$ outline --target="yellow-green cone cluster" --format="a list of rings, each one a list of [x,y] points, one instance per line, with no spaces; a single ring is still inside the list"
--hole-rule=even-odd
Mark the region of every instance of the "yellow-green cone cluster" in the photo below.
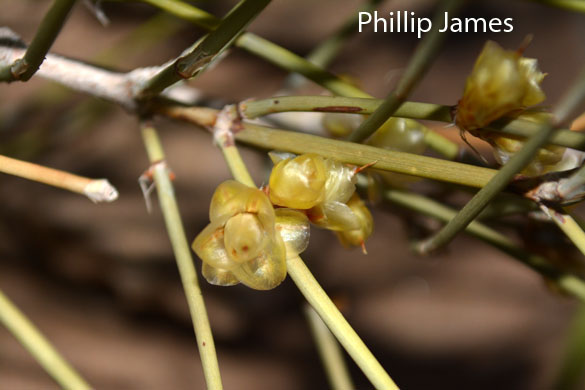
[[[242,283],[254,289],[263,290],[271,289],[279,285],[286,277],[286,256],[302,252],[307,247],[309,236],[309,224],[305,215],[299,212],[283,209],[275,211],[273,206],[264,192],[231,180],[220,184],[213,195],[210,207],[210,223],[194,240],[192,248],[203,261],[202,272],[207,281],[213,284],[225,286]]]
[[[479,56],[470,75],[467,79],[463,96],[458,104],[456,122],[460,128],[469,131],[484,127],[495,120],[507,115],[522,111],[527,107],[541,103],[545,98],[545,93],[540,89],[540,84],[545,76],[538,68],[536,59],[522,57],[520,52],[516,51],[505,50],[495,42],[488,41]]]
[[[542,122],[550,119],[550,113],[534,111],[523,111],[528,107],[541,103],[546,97],[539,85],[545,76],[538,68],[536,59],[522,57],[520,51],[506,51],[494,42],[488,41],[480,54],[470,75],[467,80],[463,96],[457,106],[456,123],[462,131],[468,131],[473,135],[481,138],[492,145],[495,159],[501,164],[505,164],[524,144],[523,139],[481,131],[481,128],[504,116],[517,117],[534,122]],[[532,163],[521,172],[528,176],[537,176],[548,172],[568,170],[580,166],[585,158],[584,154],[568,148],[551,145],[540,149]]]
[[[265,290],[278,286],[286,277],[286,256],[296,256],[305,250],[309,241],[309,220],[319,226],[335,231],[344,245],[362,245],[373,229],[373,220],[365,205],[355,193],[355,169],[344,165],[337,161],[312,154],[298,156],[270,153],[275,165],[270,177],[267,192],[230,180],[220,184],[212,197],[209,215],[210,223],[194,240],[192,248],[203,261],[202,273],[209,283],[226,286],[242,283],[254,289]]]
[[[355,197],[356,169],[345,165],[335,160],[314,154],[306,154],[298,156],[288,154],[270,153],[275,165],[269,178],[269,195],[272,203],[279,206],[302,210],[313,224],[326,229],[338,232],[356,232],[356,235],[361,235],[361,240],[351,245],[362,245],[372,232],[372,228],[364,228],[364,223],[374,226],[372,220],[366,221],[349,206],[350,198]],[[366,235],[357,232],[368,232]]]

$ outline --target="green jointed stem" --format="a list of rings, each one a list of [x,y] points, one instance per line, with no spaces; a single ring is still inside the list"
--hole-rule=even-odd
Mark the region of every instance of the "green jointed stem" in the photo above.
[[[337,341],[318,314],[310,305],[306,305],[305,310],[305,315],[309,324],[323,364],[325,369],[331,390],[339,390],[354,389],[355,385],[353,384],[345,362],[344,357]]]
[[[1,290],[0,293],[0,321],[18,340],[31,354],[41,365],[50,376],[63,388],[69,390],[90,390],[92,388],[65,360],[59,353],[31,322],[10,300]]]
[[[309,54],[306,58],[309,62],[313,63],[323,68],[327,68],[342,48],[349,38],[356,34],[359,30],[359,12],[372,12],[384,0],[369,0],[348,18],[336,32],[322,42],[313,50]]]
[[[115,64],[122,58],[129,59],[153,50],[157,46],[169,39],[184,27],[184,23],[177,23],[176,19],[167,13],[161,11],[130,31],[124,36],[118,39],[113,45],[108,47],[100,52],[92,58],[91,62],[97,64],[108,66]]]
[[[554,123],[548,121],[539,125],[539,130],[530,138],[526,142],[522,149],[513,156],[498,172],[463,208],[452,220],[435,235],[417,245],[417,249],[423,253],[428,253],[448,243],[475,218],[490,201],[507,186],[514,176],[528,165],[541,147],[545,145],[554,131]],[[554,113],[555,122],[561,124],[568,120],[570,115],[585,98],[585,67],[575,84],[558,106]]]
[[[320,316],[325,323],[368,378],[377,389],[390,390],[398,388],[383,368],[356,333],[324,291],[305,264],[299,256],[287,257],[287,266],[289,274],[303,295]]]
[[[583,255],[585,255],[585,232],[569,212],[565,210],[554,210],[544,206],[540,206],[543,210],[573,243],[580,250]]]
[[[416,85],[419,83],[437,55],[446,37],[445,32],[439,32],[439,29],[443,29],[446,21],[444,15],[448,12],[450,16],[456,13],[462,4],[463,0],[444,0],[441,8],[433,20],[433,27],[429,33],[425,36],[417,48],[404,73],[400,79],[395,89],[391,91],[382,104],[377,108],[375,112],[364,121],[347,139],[353,142],[362,142],[372,135],[383,123],[387,121],[407,98]]]
[[[572,274],[560,271],[550,264],[548,260],[538,255],[533,254],[526,251],[513,242],[510,238],[479,222],[474,221],[465,227],[466,232],[497,248],[523,263],[556,283],[559,288],[585,302],[585,281]],[[435,218],[443,222],[449,222],[457,215],[456,211],[436,201],[414,193],[397,190],[386,190],[384,193],[384,198],[393,203],[421,213],[428,216]]]
[[[306,60],[324,69],[326,69],[338,54],[349,39],[359,31],[359,12],[373,12],[376,8],[383,0],[369,0],[356,11],[358,12],[352,12],[351,16],[341,25],[341,27],[325,40],[321,42],[306,56]],[[284,90],[292,90],[296,89],[306,81],[306,78],[297,73],[293,73],[288,76],[284,84]]]
[[[243,184],[247,185],[251,187],[255,187],[255,184],[247,169],[246,169],[240,154],[238,150],[234,144],[230,146],[220,146],[221,150],[230,170],[234,179]]]
[[[195,77],[210,63],[230,45],[234,40],[268,4],[271,0],[241,0],[228,14],[222,21],[217,28],[210,33],[189,53],[179,58],[160,72],[149,81],[140,93],[141,97],[155,96],[171,85],[181,80]]]
[[[6,81],[8,82],[17,80],[26,81],[30,79],[39,68],[53,43],[57,37],[71,10],[76,0],[55,0],[47,13],[44,17],[38,29],[23,58],[16,60],[14,64],[3,67],[0,71],[0,81]]]
[[[245,101],[240,104],[240,110],[246,118],[252,119],[269,114],[281,112],[321,112],[367,114],[371,114],[383,103],[382,99],[344,97],[338,96],[284,96],[280,97],[258,100]],[[451,113],[453,107],[429,103],[405,102],[398,107],[393,116],[406,118],[431,120],[451,123],[453,120]]]
[[[372,96],[358,88],[344,81],[335,75],[327,71],[282,47],[252,33],[246,33],[239,37],[236,42],[237,46],[268,61],[273,64],[290,72],[294,72],[299,73],[337,95],[356,97],[370,97]]]
[[[476,220],[490,220],[512,215],[525,215],[531,212],[539,210],[538,205],[534,202],[528,199],[509,194],[501,194],[498,198],[494,199],[480,214]]]
[[[174,193],[174,189],[170,179],[168,167],[164,163],[165,155],[156,131],[153,127],[146,125],[142,127],[142,136],[148,154],[149,160],[153,165],[154,180],[166,226],[178,267],[191,315],[206,382],[208,389],[218,390],[222,388],[222,384],[218,364],[214,342],[202,294],[200,288],[189,245],[187,241]]]
[[[229,105],[220,111],[217,117],[209,127],[212,127],[214,142],[220,149],[231,173],[235,180],[250,187],[257,188],[235,144],[231,128],[234,124],[234,121],[239,120],[237,109],[235,105]]]
[[[193,6],[190,4],[174,0],[139,0],[143,2],[151,5],[199,26],[207,30],[214,30],[221,23],[220,19],[209,13]]]
[[[379,169],[442,181],[471,187],[482,188],[496,174],[496,170],[469,165],[426,156],[387,150],[371,146],[295,132],[275,129],[245,123],[243,130],[236,133],[235,137],[237,141],[265,149],[285,151],[297,154],[314,153],[327,157],[334,158],[340,161],[359,166],[374,163],[373,168]]]

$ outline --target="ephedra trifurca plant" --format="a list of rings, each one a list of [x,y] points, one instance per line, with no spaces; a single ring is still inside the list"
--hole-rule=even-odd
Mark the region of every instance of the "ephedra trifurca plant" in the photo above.
[[[385,99],[375,99],[359,87],[359,78],[337,77],[326,68],[357,29],[357,10],[333,36],[328,37],[306,59],[247,30],[249,23],[262,15],[270,0],[242,0],[220,19],[182,0],[142,0],[146,4],[207,30],[188,47],[163,65],[118,72],[52,53],[50,49],[76,2],[72,0],[54,0],[31,41],[25,42],[7,26],[0,29],[0,80],[7,83],[24,82],[39,76],[122,107],[136,118],[150,164],[139,179],[148,207],[156,191],[188,303],[207,388],[222,389],[221,372],[199,280],[226,289],[238,284],[270,294],[289,276],[307,302],[308,317],[321,353],[331,388],[353,388],[352,380],[337,344],[341,345],[376,389],[410,388],[392,376],[393,366],[383,366],[357,334],[302,260],[311,241],[311,231],[322,229],[337,237],[337,245],[356,250],[356,256],[367,256],[368,240],[379,227],[371,210],[383,208],[384,203],[433,218],[445,225],[411,245],[414,252],[431,257],[459,234],[466,231],[540,274],[559,299],[585,300],[585,282],[582,268],[555,263],[496,230],[479,215],[491,204],[512,205],[521,217],[554,222],[580,252],[585,253],[585,237],[580,220],[571,209],[585,197],[585,136],[577,130],[584,119],[579,112],[585,100],[585,69],[551,110],[542,84],[546,75],[539,67],[538,59],[529,57],[529,38],[517,48],[507,48],[492,40],[486,40],[468,74],[458,101],[449,106],[407,100],[442,49],[447,32],[441,31],[444,14],[456,15],[467,4],[461,0],[438,1],[433,28],[423,36],[412,57]],[[172,185],[175,178],[157,134],[161,117],[207,129],[231,172],[208,198],[209,224],[194,237],[186,235]],[[197,77],[213,70],[231,50],[239,47],[293,74],[273,97],[230,102],[220,97],[211,103],[197,88]],[[0,295],[0,320],[64,389],[88,389],[92,386],[73,367],[5,295]],[[108,180],[88,178],[6,156],[0,156],[1,171],[81,194],[96,202],[115,202],[119,193]],[[263,183],[255,183],[238,149],[240,143],[255,147],[270,167]],[[428,125],[430,120],[458,127],[462,143],[445,138]],[[455,193],[461,187],[469,200],[459,211],[444,203],[444,193]],[[473,137],[488,142],[496,162],[490,163],[470,142]],[[566,387],[576,383],[579,375],[565,367],[557,380]],[[322,94],[300,95],[297,90],[310,81],[324,88]],[[581,5],[551,0],[542,2],[577,12],[585,10]],[[100,21],[107,17],[98,1],[86,1],[88,7]],[[364,6],[373,10],[381,1],[369,0]],[[578,357],[566,360],[567,367],[580,363]],[[307,115],[318,120],[294,123]],[[495,215],[495,223],[508,215]]]

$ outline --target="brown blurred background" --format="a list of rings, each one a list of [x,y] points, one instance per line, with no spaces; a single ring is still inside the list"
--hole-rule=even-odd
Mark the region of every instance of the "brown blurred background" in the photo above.
[[[149,166],[135,119],[121,109],[34,78],[29,83],[0,84],[0,152],[91,177],[106,177],[120,190],[120,198],[112,204],[94,205],[83,197],[5,175],[0,176],[0,286],[97,389],[204,389],[204,381],[185,299],[158,206],[148,215],[136,179]],[[410,241],[440,226],[425,218],[416,217],[395,207],[377,206],[374,212],[376,232],[368,243],[369,256],[342,248],[331,233],[313,229],[310,247],[303,257],[326,290],[340,302],[349,321],[403,389],[548,389],[558,367],[568,327],[577,305],[574,300],[550,291],[540,276],[487,245],[461,234],[443,253],[424,259],[410,253]],[[328,387],[302,311],[303,299],[288,278],[278,289],[263,293],[240,286],[221,288],[202,283],[226,389],[323,389]],[[542,70],[549,73],[543,85],[551,106],[572,81],[585,59],[585,17],[526,1],[472,1],[462,16],[514,18],[513,33],[451,35],[439,58],[410,100],[448,104],[456,103],[475,58],[486,40],[492,38],[507,48],[516,48],[529,32],[535,36],[525,55],[538,58]],[[230,176],[223,160],[206,131],[161,119],[159,125],[168,160],[177,177],[175,186],[188,237],[192,238],[206,225],[209,199],[215,187]],[[274,1],[251,26],[251,30],[304,56],[354,11],[361,1],[321,0]],[[395,83],[418,42],[414,34],[364,32],[352,38],[331,69],[357,78],[366,91],[382,98]],[[54,46],[53,52],[92,62],[100,52],[119,44],[129,33],[159,12],[147,5],[106,3],[103,8],[112,22],[105,28],[79,3]],[[225,102],[272,96],[281,86],[287,73],[237,48],[214,69],[190,84]],[[0,389],[50,389],[58,387],[3,327],[0,331]],[[199,37],[203,31],[171,16],[163,20],[177,32],[142,51],[98,61],[103,66],[124,70],[166,62]],[[0,26],[8,26],[29,42],[50,1],[3,0]],[[379,13],[386,15],[389,10],[413,10],[420,16],[431,17],[436,1],[388,1],[384,2]],[[258,183],[267,179],[266,153],[246,149],[243,154]],[[568,245],[553,228],[545,226],[549,253]],[[222,16],[236,1],[199,2],[200,7]],[[358,389],[372,387],[348,358],[348,364]],[[520,221],[529,239],[537,236],[525,221]],[[457,129],[438,129],[458,140]],[[308,85],[302,92],[321,93],[321,89]],[[566,247],[562,255],[578,256]]]

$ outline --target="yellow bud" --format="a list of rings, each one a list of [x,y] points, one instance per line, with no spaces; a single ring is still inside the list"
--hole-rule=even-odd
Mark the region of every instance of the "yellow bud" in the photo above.
[[[532,106],[540,103],[545,100],[546,96],[540,87],[541,82],[545,79],[546,74],[541,72],[538,67],[538,62],[536,59],[520,57],[519,62],[520,72],[526,83],[525,87],[526,89],[522,99],[522,105],[525,107]]]
[[[248,262],[244,263],[239,267],[232,271],[239,280],[248,287],[259,290],[267,290],[277,287],[286,277],[287,272],[286,263],[286,250],[282,239],[280,235],[276,234],[265,250],[257,257]]]
[[[222,286],[230,286],[235,285],[239,283],[239,281],[232,272],[218,268],[216,268],[204,262],[202,266],[202,274],[204,277],[210,284]]]
[[[215,192],[210,205],[210,223],[195,239],[191,246],[203,262],[202,273],[209,283],[225,286],[241,282],[252,288],[264,290],[276,287],[286,276],[285,247],[282,237],[276,232],[275,223],[276,219],[274,209],[265,193],[259,190],[234,181],[227,181],[219,185]]]
[[[309,221],[306,215],[296,210],[280,208],[276,210],[276,230],[282,238],[286,247],[287,257],[300,254],[307,248],[309,242],[310,232],[310,228]]]
[[[323,200],[324,196],[324,188],[327,176],[324,158],[314,154],[305,154],[294,158],[290,158],[280,161],[273,169],[269,179],[270,195],[270,200],[275,204],[280,206],[298,209],[307,209],[312,207]]]
[[[335,201],[345,203],[355,191],[356,176],[354,168],[347,166],[333,159],[325,158],[315,154],[305,154],[300,156],[284,158],[286,154],[270,153],[272,160],[277,162],[269,178],[270,198],[274,204],[295,209],[309,209],[321,204]]]
[[[330,159],[324,159],[327,175],[324,190],[324,196],[323,203],[334,202],[339,202],[344,203],[348,201],[355,191],[355,185],[357,181],[354,167],[350,167],[336,160]]]
[[[225,248],[230,259],[238,263],[249,261],[258,256],[266,246],[268,239],[266,232],[263,228],[259,220],[254,214],[248,213],[242,213],[231,217],[227,222],[224,229],[224,236]]]
[[[470,75],[467,79],[463,96],[458,105],[456,119],[457,125],[464,130],[472,130],[484,127],[499,118],[543,101],[545,97],[540,85],[545,75],[538,70],[536,59],[522,58],[518,51],[506,51],[493,41],[488,41],[479,56]]]
[[[337,235],[342,244],[346,246],[362,246],[365,253],[364,241],[373,233],[373,218],[369,210],[363,201],[359,197],[356,193],[347,204],[359,220],[359,228],[357,229],[337,232]]]
[[[229,257],[225,248],[224,239],[224,229],[222,225],[217,223],[211,223],[193,240],[192,248],[198,256],[200,258],[206,263],[213,267],[228,270],[234,269],[240,265]]]
[[[226,220],[236,214],[246,211],[246,205],[250,196],[254,196],[257,189],[249,187],[243,184],[233,180],[229,180],[220,184],[217,188],[212,197],[209,214],[210,221],[214,222],[225,223]]]
[[[269,182],[270,188],[270,197],[273,203],[290,208],[307,210],[307,215],[310,221],[318,226],[332,230],[352,230],[359,227],[359,220],[345,203],[350,199],[355,192],[355,186],[357,179],[354,168],[333,159],[324,158],[315,154],[307,154],[296,157],[291,157],[277,153],[270,153],[272,160],[277,162],[271,174]]]
[[[360,222],[356,214],[352,211],[348,205],[340,202],[327,202],[316,206],[309,210],[308,210],[307,214],[311,222],[318,226],[329,230],[340,231],[351,230],[359,228]]]

